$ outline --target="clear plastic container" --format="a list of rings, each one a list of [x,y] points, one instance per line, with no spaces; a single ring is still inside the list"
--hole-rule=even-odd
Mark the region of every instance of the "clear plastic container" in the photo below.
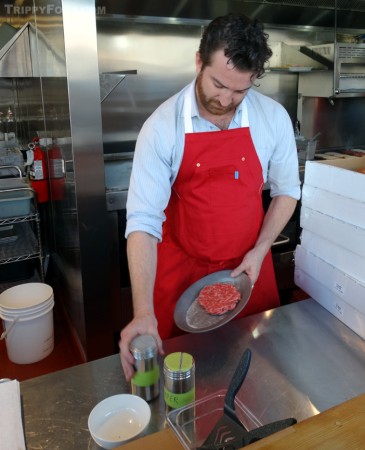
[[[4,219],[19,216],[29,216],[32,212],[32,201],[34,196],[33,192],[29,189],[22,189],[24,190],[0,191],[0,219]]]
[[[222,390],[196,401],[184,407],[171,411],[166,418],[169,425],[175,433],[185,450],[192,450],[203,445],[217,421],[223,416],[224,410],[224,401],[227,390]],[[236,398],[235,403],[237,416],[248,432],[263,425],[254,415],[240,400]]]
[[[299,163],[303,163],[303,164],[308,160],[313,160],[315,155],[317,144],[317,140],[314,140],[306,139],[302,136],[296,138],[296,142],[298,154]]]

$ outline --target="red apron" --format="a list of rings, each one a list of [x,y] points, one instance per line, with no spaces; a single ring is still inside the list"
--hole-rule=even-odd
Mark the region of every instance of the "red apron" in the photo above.
[[[165,339],[182,333],[174,323],[173,316],[176,303],[184,291],[193,283],[206,275],[220,270],[233,269],[241,263],[244,256],[255,244],[263,221],[262,192],[263,184],[262,169],[250,134],[246,101],[243,102],[242,117],[242,128],[210,132],[193,133],[191,117],[191,90],[188,89],[184,99],[185,122],[185,144],[183,158],[179,172],[172,189],[171,197],[166,212],[166,220],[163,226],[163,240],[158,246],[158,260],[154,296],[154,306],[161,338]],[[246,316],[276,307],[280,305],[273,266],[271,252],[269,252],[263,262],[260,274],[247,305],[237,317]]]

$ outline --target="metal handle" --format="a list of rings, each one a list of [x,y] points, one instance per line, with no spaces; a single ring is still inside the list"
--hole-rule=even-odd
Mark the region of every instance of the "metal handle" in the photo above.
[[[247,348],[241,358],[230,383],[225,397],[224,411],[231,415],[235,416],[235,405],[234,403],[236,395],[242,385],[244,380],[246,376],[250,365],[251,357],[251,350]]]
[[[12,323],[8,329],[4,331],[3,332],[0,337],[0,341],[6,338],[6,337],[11,331],[20,317],[18,316],[17,316]]]
[[[16,169],[16,170],[19,174],[19,178],[22,178],[22,174],[21,170],[18,166],[14,165],[0,165],[0,170],[7,169]]]
[[[282,234],[279,234],[278,238],[276,239],[280,238],[281,239],[276,241],[271,245],[274,246],[281,245],[289,242],[290,240],[290,238]]]

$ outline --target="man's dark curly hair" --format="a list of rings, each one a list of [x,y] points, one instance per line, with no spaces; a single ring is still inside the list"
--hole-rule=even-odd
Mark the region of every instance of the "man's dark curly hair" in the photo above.
[[[210,65],[212,54],[218,50],[223,49],[225,55],[229,60],[237,70],[254,72],[257,76],[257,78],[261,78],[265,71],[265,64],[271,56],[272,52],[267,43],[268,38],[268,34],[264,32],[263,24],[256,20],[252,20],[248,17],[242,14],[231,14],[218,17],[211,22],[204,31],[200,43],[199,52],[203,67]]]

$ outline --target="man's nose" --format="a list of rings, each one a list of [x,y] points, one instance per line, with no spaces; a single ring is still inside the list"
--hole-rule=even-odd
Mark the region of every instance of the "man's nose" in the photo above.
[[[222,107],[226,107],[230,105],[232,102],[232,96],[231,92],[227,89],[226,90],[222,90],[224,91],[220,93],[219,100],[222,106]]]

